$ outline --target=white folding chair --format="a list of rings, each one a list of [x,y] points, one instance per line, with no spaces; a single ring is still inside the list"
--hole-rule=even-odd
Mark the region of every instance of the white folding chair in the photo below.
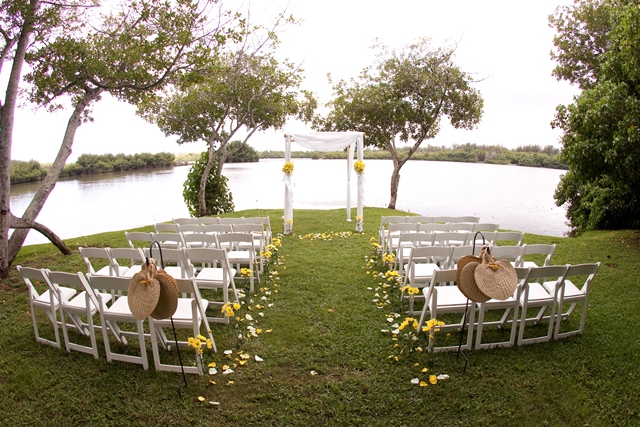
[[[434,233],[435,232],[443,232],[447,231],[448,224],[444,223],[420,223],[418,230],[420,232]]]
[[[410,256],[413,247],[432,246],[433,242],[433,233],[405,232],[401,232],[398,238],[397,245],[393,250],[396,255],[393,269],[397,270],[400,274],[404,274],[405,270],[405,265]]]
[[[567,266],[543,266],[530,268],[527,277],[522,284],[523,289],[520,293],[519,306],[521,313],[519,324],[518,345],[550,341],[554,330],[554,321],[556,309],[556,295],[549,293],[548,288],[559,289],[567,271]],[[542,319],[548,319],[549,322],[546,334],[541,336],[525,338],[524,335],[527,323],[533,323],[537,325]],[[527,317],[527,313],[530,308],[538,308],[538,313],[533,317]],[[547,310],[551,311],[549,315],[545,316]]]
[[[378,238],[378,243],[381,247],[385,245],[388,237],[388,228],[389,224],[396,223],[401,223],[406,222],[406,216],[381,216],[380,223]]]
[[[74,350],[93,355],[97,360],[99,357],[95,331],[102,329],[100,325],[94,325],[93,316],[99,311],[98,306],[99,302],[83,273],[72,273],[53,271],[47,271],[47,277],[50,284],[58,295],[60,303],[59,310],[66,352]],[[89,337],[90,345],[72,341],[68,330],[70,325],[66,321],[68,316],[75,330],[82,335]],[[74,288],[79,291],[72,299],[67,299],[62,291],[64,287]],[[111,301],[113,295],[106,293],[100,293],[101,299],[104,304]]]
[[[432,217],[428,216],[407,216],[406,218],[406,222],[413,223],[418,223],[423,224],[432,222]]]
[[[200,224],[178,224],[178,232],[184,235],[188,234],[192,234],[194,233],[199,234],[204,233],[204,225]]]
[[[163,249],[166,248],[177,249],[183,247],[184,245],[181,234],[176,232],[157,232],[152,234],[153,240],[159,243]]]
[[[176,342],[177,338],[171,339],[167,337],[164,328],[190,329],[194,338],[200,335],[206,335],[211,340],[213,352],[217,351],[206,315],[206,308],[209,302],[202,298],[194,278],[175,278],[178,288],[178,292],[190,297],[178,298],[177,309],[171,318],[158,320],[149,316],[149,325],[155,369],[159,371],[181,372],[198,374],[203,375],[202,359],[198,354],[195,366],[184,364],[171,364],[161,360],[160,347],[168,351],[172,350],[171,345]],[[188,346],[188,341],[178,340],[176,345],[183,346]]]
[[[205,225],[214,224],[219,224],[219,218],[217,217],[197,217],[199,218],[194,218],[194,223],[199,224]]]
[[[132,363],[141,364],[144,370],[148,370],[148,362],[146,350],[146,345],[144,329],[144,321],[136,319],[131,312],[129,308],[127,296],[125,295],[120,296],[107,307],[100,290],[107,290],[113,293],[126,294],[131,278],[119,276],[103,276],[87,274],[87,278],[90,286],[93,290],[98,302],[98,306],[102,328],[102,332],[107,361],[117,360]],[[126,335],[137,337],[140,351],[140,356],[129,354],[115,352],[112,348],[109,337],[110,333],[122,344],[127,345]],[[130,323],[136,325],[136,332],[131,332],[122,330],[117,323]]]
[[[499,224],[495,223],[475,223],[472,231],[475,232],[479,232],[477,231],[483,232],[487,231],[488,232],[497,232],[499,228]]]
[[[467,237],[465,245],[474,245],[480,248],[484,245],[489,246],[493,245],[497,232],[486,231],[480,232],[472,232],[467,233]]]
[[[544,283],[543,286],[551,293],[555,294],[557,303],[554,337],[554,339],[563,338],[583,333],[586,317],[588,304],[589,288],[600,266],[600,262],[585,264],[569,265],[560,289],[559,291],[553,288],[553,284]],[[582,311],[578,329],[571,330],[560,332],[562,321],[566,321],[577,307],[578,303],[582,303]],[[564,311],[565,304],[570,304],[568,309]]]
[[[107,251],[110,257],[111,262],[114,266],[114,270],[120,275],[128,277],[132,277],[136,273],[141,271],[142,266],[146,261],[144,253],[141,248],[107,248]],[[126,262],[128,265],[120,265],[121,262]]]
[[[154,258],[159,269],[163,269],[166,273],[174,278],[185,278],[189,277],[188,264],[185,258],[183,249],[165,248],[158,249],[157,247],[145,248],[144,251],[145,258]]]
[[[233,232],[233,228],[231,224],[205,224],[204,227],[204,232],[208,234],[213,234],[213,235],[221,233],[228,233]]]
[[[511,245],[518,245],[518,246],[522,245],[525,233],[517,231],[498,231],[494,232],[493,239],[489,241],[493,245],[498,245],[501,243],[505,243]]]
[[[451,253],[451,247],[445,246],[425,246],[423,247],[415,247],[411,250],[408,262],[404,268],[406,272],[403,286],[408,285],[415,288],[423,288],[428,287],[435,271],[447,267]]]
[[[59,294],[67,300],[73,297],[77,292],[75,288],[60,287],[60,293],[56,294],[53,289],[50,289],[48,281],[46,277],[46,270],[27,267],[15,266],[22,277],[29,291],[30,309],[32,318],[36,342],[47,344],[60,349],[61,347],[58,325]],[[54,340],[48,339],[40,335],[36,312],[37,310],[41,310],[47,317],[53,328]],[[46,286],[47,289],[41,293],[38,292],[36,285]]]
[[[263,224],[255,223],[243,223],[241,224],[236,224],[233,226],[234,232],[244,233],[248,233],[253,237],[254,241],[254,248],[256,252],[259,263],[260,269],[261,274],[264,270],[264,260],[262,255],[259,255],[264,252],[267,245],[266,234],[263,227]],[[248,246],[246,245],[240,245],[243,246]]]
[[[219,224],[225,224],[230,225],[241,224],[243,221],[243,219],[238,217],[219,217],[218,220],[219,220]]]
[[[222,293],[222,301],[213,301],[208,298],[208,306],[220,309],[223,305],[229,301],[229,292],[232,291],[234,302],[238,303],[238,293],[235,286],[234,277],[237,271],[232,268],[227,257],[227,253],[224,249],[208,248],[184,248],[184,254],[188,269],[187,276],[194,279],[200,290],[220,290]],[[218,317],[214,317],[208,316],[207,320],[225,323],[229,324],[229,320],[226,316]]]
[[[126,267],[122,267],[118,265],[113,264],[112,260],[107,248],[91,247],[90,248],[78,247],[79,251],[87,267],[87,273],[95,275],[112,275],[116,276],[124,273],[127,269]],[[93,265],[92,260],[97,263],[96,266]],[[106,263],[106,265],[102,265]]]
[[[249,217],[243,218],[243,224],[260,224],[263,226],[264,240],[268,245],[271,242],[272,234],[270,223],[270,219],[267,215],[267,217]]]
[[[446,226],[446,230],[444,231],[455,232],[466,232],[468,233],[473,231],[475,225],[474,223],[460,222],[455,222],[451,223],[447,223]]]
[[[179,225],[192,224],[196,224],[196,218],[174,218],[173,221],[174,223]]]
[[[174,223],[155,223],[154,225],[154,229],[156,233],[178,233],[179,229],[178,224]]]
[[[405,232],[418,232],[419,223],[408,223],[390,223],[387,230],[387,238],[384,250],[387,253],[394,253],[393,251],[397,246],[398,241],[400,233]]]
[[[260,281],[259,272],[259,266],[256,249],[254,243],[253,236],[249,233],[223,233],[216,236],[219,248],[225,248],[229,262],[233,266],[239,271],[244,267],[249,269],[249,274],[250,292],[254,292],[254,276]]]
[[[185,248],[186,247],[192,248],[197,247],[203,248],[210,247],[217,248],[217,241],[215,235],[207,233],[188,233],[182,235],[182,240]]]
[[[521,258],[523,254],[523,246],[503,246],[490,246],[490,254],[493,258],[498,259],[503,259],[509,261],[514,267],[519,266]]]
[[[461,223],[479,223],[480,217],[476,216],[459,216],[461,217],[456,217],[454,222]]]
[[[519,283],[513,295],[504,300],[489,299],[488,301],[476,303],[478,310],[478,318],[476,330],[475,349],[490,349],[496,347],[511,347],[515,344],[518,325],[518,312],[520,292],[522,292],[523,284],[529,273],[529,268],[516,268],[515,269],[518,276]],[[483,342],[482,338],[485,326],[497,326],[501,331],[509,323],[510,325],[509,338],[505,341]],[[485,321],[485,316],[488,311],[503,311],[500,320],[493,320]]]
[[[431,319],[437,319],[439,315],[451,313],[458,313],[462,316],[459,323],[442,325],[440,328],[442,330],[467,328],[467,334],[466,343],[458,345],[447,345],[436,347],[434,334],[430,334],[429,341],[429,350],[435,352],[458,350],[472,350],[475,308],[475,304],[467,299],[455,284],[457,270],[435,270],[429,286],[422,289],[425,297],[425,301],[419,322],[418,330],[421,331],[426,319],[427,313],[429,313]]]
[[[464,245],[467,240],[468,232],[438,232],[434,233],[434,246],[457,246]]]
[[[452,216],[436,216],[432,217],[432,222],[435,223],[443,223],[456,222],[456,217]]]
[[[133,248],[141,248],[149,246],[153,240],[153,236],[151,232],[125,232],[125,235],[130,247]]]
[[[482,246],[476,246],[475,248],[471,245],[462,245],[460,246],[451,246],[451,252],[445,269],[456,269],[458,263],[463,256],[472,255],[479,256]]]
[[[519,265],[522,267],[536,267],[540,266],[531,258],[541,258],[539,257],[535,257],[535,255],[546,255],[543,260],[541,264],[542,266],[546,266],[550,265],[551,259],[556,247],[556,244],[523,244],[523,253],[519,261]],[[526,256],[529,260],[524,260]]]

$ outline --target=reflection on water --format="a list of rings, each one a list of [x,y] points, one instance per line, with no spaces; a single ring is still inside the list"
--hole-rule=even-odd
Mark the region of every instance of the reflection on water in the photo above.
[[[554,205],[553,194],[563,171],[549,169],[468,163],[408,161],[402,169],[396,208],[425,215],[478,215],[483,221],[500,223],[500,228],[520,230],[537,234],[562,236],[568,230],[565,224],[565,210]],[[110,231],[129,229],[189,215],[182,197],[183,184],[189,171],[189,165],[159,170],[101,174],[60,181],[51,194],[37,220],[50,228],[63,238],[68,238]],[[294,159],[294,209],[332,209],[346,207],[348,165],[345,160],[310,160]],[[228,178],[236,210],[260,208],[282,210],[284,197],[282,159],[246,164],[227,164],[222,171]],[[388,160],[366,160],[364,206],[387,207],[389,200],[389,191],[392,163]],[[13,213],[21,216],[38,187],[38,182],[11,186],[11,204]],[[48,241],[32,230],[26,240],[30,244]],[[356,203],[355,172],[351,184],[352,206]]]

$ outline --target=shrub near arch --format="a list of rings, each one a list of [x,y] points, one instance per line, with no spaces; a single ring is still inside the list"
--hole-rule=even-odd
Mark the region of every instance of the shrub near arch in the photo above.
[[[216,215],[234,211],[235,207],[233,202],[232,195],[227,186],[228,178],[222,175],[218,175],[218,162],[215,161],[207,179],[205,196],[207,204],[207,210],[204,215]],[[199,205],[198,195],[201,178],[204,172],[208,157],[208,153],[204,151],[191,168],[184,184],[183,197],[189,211],[190,215],[195,217],[199,216]]]

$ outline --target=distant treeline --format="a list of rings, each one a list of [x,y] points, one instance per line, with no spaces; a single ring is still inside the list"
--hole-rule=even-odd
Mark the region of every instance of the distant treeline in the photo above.
[[[61,175],[63,177],[83,175],[88,174],[151,168],[165,167],[172,166],[175,161],[175,154],[163,152],[155,154],[145,153],[141,153],[132,155],[118,154],[91,155],[87,154],[81,155],[75,163],[66,164]],[[10,178],[11,184],[15,184],[41,180],[45,177],[49,169],[50,165],[43,165],[34,160],[28,161],[22,161],[12,160]]]
[[[499,146],[481,146],[474,144],[467,144],[450,147],[429,146],[420,148],[412,155],[412,160],[446,161],[476,163],[509,164],[524,166],[563,169],[567,169],[566,165],[558,160],[559,150],[550,145],[543,148],[537,145],[522,146],[512,150]],[[181,164],[193,163],[200,154],[183,154],[175,155],[167,152],[155,154],[145,153],[131,155],[119,154],[90,155],[82,154],[76,162],[65,165],[62,175],[64,177],[96,173],[163,167]],[[11,162],[11,183],[14,184],[42,180],[50,167],[34,160],[28,161],[15,161]],[[247,149],[242,150],[229,158],[227,162],[239,162],[256,161],[254,152],[260,159],[285,158],[285,151],[261,151],[257,152],[247,145]],[[332,159],[345,159],[345,151],[324,152],[312,151],[292,151],[291,158]],[[389,151],[371,149],[364,149],[364,159],[392,159]],[[401,157],[408,149],[399,149]]]
[[[462,145],[454,145],[453,147],[435,146],[420,147],[410,159],[415,160],[444,161],[475,163],[510,164],[523,166],[565,169],[568,167],[558,159],[560,150],[550,145],[543,147],[536,145],[521,146],[513,150],[500,146],[481,146],[469,143]],[[332,159],[341,159],[345,157],[344,151],[327,152],[307,151],[291,151],[291,158]],[[391,159],[391,154],[386,150],[364,149],[364,159]],[[284,158],[284,151],[259,151],[260,158]],[[408,148],[398,149],[401,157],[407,152]]]

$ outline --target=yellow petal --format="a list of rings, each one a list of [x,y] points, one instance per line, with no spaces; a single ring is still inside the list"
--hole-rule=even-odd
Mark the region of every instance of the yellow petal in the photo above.
[[[201,396],[199,396],[198,399],[200,402],[204,402],[205,400],[205,398]]]

